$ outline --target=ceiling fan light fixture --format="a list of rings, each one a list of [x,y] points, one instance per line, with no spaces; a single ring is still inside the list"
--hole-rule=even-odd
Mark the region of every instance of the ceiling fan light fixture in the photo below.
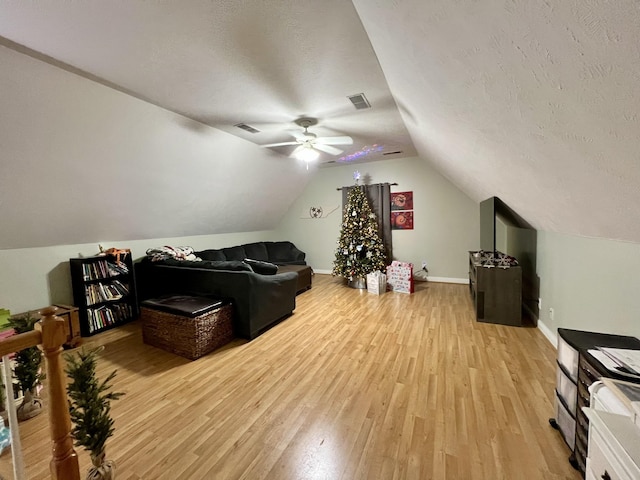
[[[296,158],[307,163],[317,160],[319,156],[319,152],[315,150],[309,145],[305,145],[304,148],[300,148],[296,153]]]

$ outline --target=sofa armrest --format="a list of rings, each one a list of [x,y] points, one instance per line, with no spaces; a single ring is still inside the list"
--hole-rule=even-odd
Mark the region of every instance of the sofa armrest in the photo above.
[[[291,264],[306,264],[305,260],[306,254],[297,248],[295,245],[291,244],[291,251],[292,257]],[[298,263],[298,262],[302,262],[303,263]]]
[[[305,258],[306,254],[300,250],[290,241],[279,241],[275,242],[265,242],[268,254],[268,261],[277,265],[295,264],[302,265],[306,265]]]

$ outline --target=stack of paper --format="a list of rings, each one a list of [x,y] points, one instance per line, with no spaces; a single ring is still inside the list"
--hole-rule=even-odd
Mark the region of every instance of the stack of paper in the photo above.
[[[629,374],[640,375],[640,350],[623,349],[604,347],[597,347],[602,352],[618,365],[621,369],[625,369]]]

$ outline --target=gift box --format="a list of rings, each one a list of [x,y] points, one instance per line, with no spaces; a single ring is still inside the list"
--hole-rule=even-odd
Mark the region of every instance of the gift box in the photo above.
[[[367,275],[366,279],[368,292],[379,295],[386,291],[387,279],[386,281],[387,276],[380,271],[376,271]]]
[[[387,268],[387,282],[393,291],[404,293],[414,293],[413,264],[405,262],[393,261]]]

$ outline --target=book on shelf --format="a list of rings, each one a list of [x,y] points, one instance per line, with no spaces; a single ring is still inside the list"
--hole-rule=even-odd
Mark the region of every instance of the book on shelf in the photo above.
[[[114,262],[109,262],[108,264],[108,268],[110,275],[111,276],[115,276],[123,274],[128,274],[129,272],[128,266],[123,262],[121,260],[120,262],[116,261]]]
[[[92,333],[125,320],[131,317],[133,312],[131,306],[128,304],[115,304],[111,305],[104,305],[97,308],[91,308],[87,309],[90,331]]]
[[[88,281],[104,279],[121,275],[125,275],[129,273],[128,266],[123,262],[113,262],[103,259],[98,261],[82,263],[82,268],[83,280]]]
[[[117,280],[112,283],[102,283],[90,284],[85,286],[85,296],[87,305],[92,305],[103,302],[120,300],[129,293],[129,286]]]

